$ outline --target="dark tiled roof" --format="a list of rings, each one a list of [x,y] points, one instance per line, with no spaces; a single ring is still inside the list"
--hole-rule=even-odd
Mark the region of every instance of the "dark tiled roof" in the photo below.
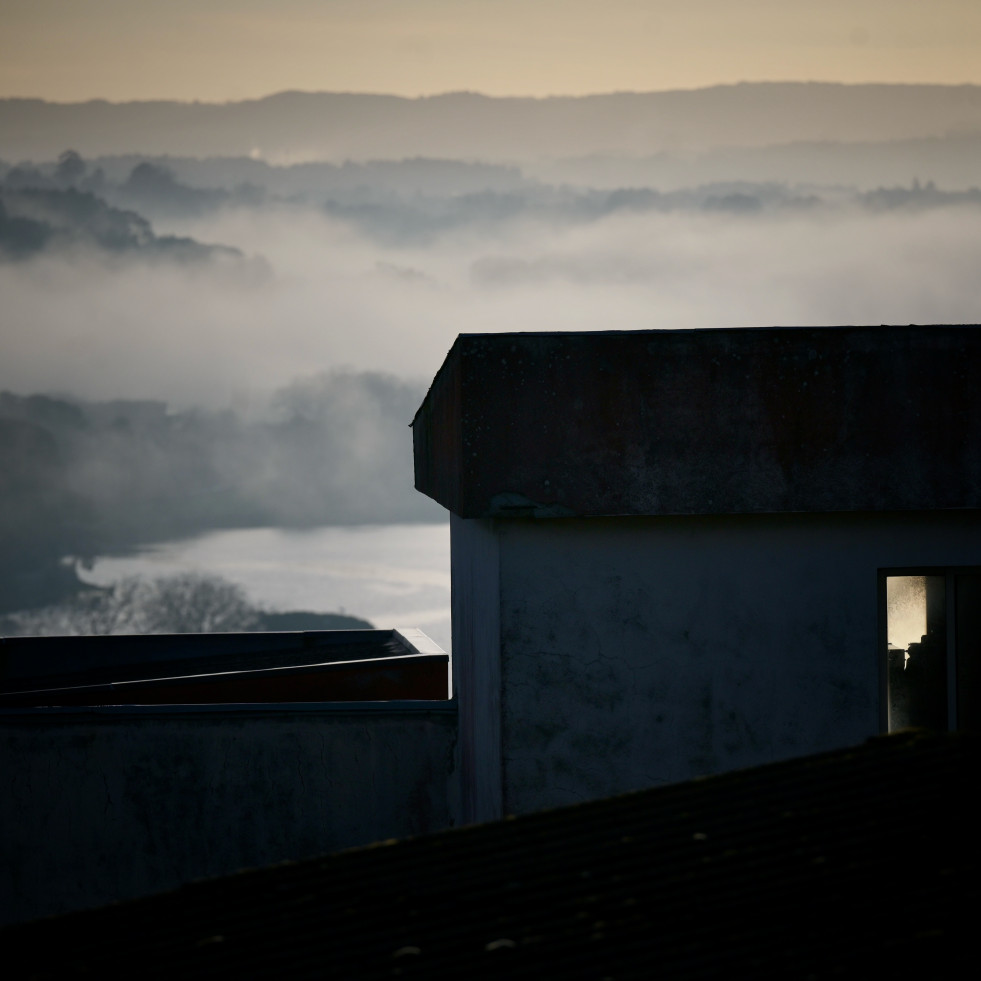
[[[461,517],[641,515],[913,510],[980,507],[981,499],[981,325],[908,326],[473,334],[458,336],[413,422],[416,487]]]
[[[407,975],[453,979],[485,977],[700,978],[944,977],[972,950],[980,888],[976,812],[969,807],[979,759],[976,737],[909,733],[872,740],[861,747],[489,824],[190,885],[170,894],[0,931],[6,963],[28,965],[27,976],[194,976],[380,978]]]

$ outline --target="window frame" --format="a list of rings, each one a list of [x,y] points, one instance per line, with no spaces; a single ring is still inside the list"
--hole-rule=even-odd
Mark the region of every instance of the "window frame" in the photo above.
[[[879,701],[878,726],[880,734],[888,734],[888,646],[887,613],[887,591],[886,580],[891,577],[904,576],[944,576],[944,611],[946,631],[947,732],[955,730],[958,725],[957,684],[958,672],[956,634],[956,581],[958,576],[965,575],[981,576],[981,566],[975,565],[953,566],[921,565],[912,566],[885,567],[877,569],[877,640],[879,684]]]

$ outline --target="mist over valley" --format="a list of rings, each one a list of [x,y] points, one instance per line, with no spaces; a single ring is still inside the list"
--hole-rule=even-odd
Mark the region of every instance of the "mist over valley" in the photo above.
[[[0,102],[0,441],[6,462],[0,478],[0,607],[7,611],[50,602],[78,587],[64,556],[81,559],[221,528],[283,528],[440,521],[446,514],[413,489],[410,420],[455,336],[460,332],[734,327],[785,324],[977,322],[981,255],[981,97],[974,86],[731,86],[689,93],[546,100],[496,100],[464,95],[418,100],[288,94],[258,103],[217,105]]]

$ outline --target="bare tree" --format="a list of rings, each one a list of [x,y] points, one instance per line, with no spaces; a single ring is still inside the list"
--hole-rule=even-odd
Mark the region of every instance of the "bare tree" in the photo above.
[[[126,577],[108,589],[85,591],[65,604],[12,614],[6,618],[9,631],[20,635],[80,635],[233,632],[259,629],[260,613],[250,604],[241,587],[220,577],[189,572],[160,578]]]

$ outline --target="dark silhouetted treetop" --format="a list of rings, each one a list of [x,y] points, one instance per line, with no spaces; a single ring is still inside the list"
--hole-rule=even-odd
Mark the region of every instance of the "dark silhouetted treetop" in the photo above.
[[[73,186],[86,174],[87,166],[82,158],[75,150],[67,149],[59,155],[54,173],[54,177],[57,183],[63,186]]]

